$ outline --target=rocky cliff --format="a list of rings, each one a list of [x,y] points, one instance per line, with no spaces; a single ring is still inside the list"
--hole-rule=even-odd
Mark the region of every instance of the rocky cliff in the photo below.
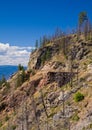
[[[42,47],[38,49],[31,53],[29,61],[27,70],[25,72],[19,71],[7,82],[11,85],[7,87],[4,83],[0,88],[0,130],[48,130],[87,130],[92,130],[92,92],[91,94],[92,88],[92,41],[86,40],[83,38],[78,40],[76,35],[77,34],[63,37],[54,40]],[[22,76],[22,80],[20,80],[21,78]]]

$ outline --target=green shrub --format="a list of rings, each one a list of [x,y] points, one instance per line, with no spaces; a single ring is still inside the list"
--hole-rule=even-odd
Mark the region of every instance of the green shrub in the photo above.
[[[74,121],[78,121],[80,119],[78,115],[77,114],[76,112],[72,117],[73,122]]]
[[[35,70],[32,70],[31,74],[32,72],[32,75],[35,75]]]
[[[82,130],[86,130],[90,129],[91,130],[92,128],[92,123],[90,124],[86,127],[83,127]]]
[[[5,119],[5,121],[8,121],[9,120],[9,116],[6,116]]]
[[[51,54],[50,50],[47,50],[41,57],[41,64],[44,65],[45,61],[46,61],[50,60],[51,56]]]
[[[67,105],[70,106],[72,104],[68,101],[67,100]]]
[[[85,78],[81,77],[80,79],[80,83],[81,82],[85,81]]]
[[[9,82],[5,82],[7,83],[5,84],[7,89],[11,88],[10,87],[10,83]]]
[[[82,130],[86,130],[85,126],[84,128],[83,126]]]
[[[28,78],[25,72],[25,70],[22,70],[20,74],[19,72],[16,79],[16,83],[15,86],[18,87],[22,85],[27,79]]]
[[[88,125],[87,128],[87,129],[91,129],[92,127],[92,123]]]
[[[92,122],[89,126],[89,128],[92,128]]]
[[[0,126],[1,128],[3,124],[1,123],[3,122],[0,122]]]
[[[14,130],[16,129],[16,125],[12,125],[11,129]]]
[[[0,80],[0,86],[1,86],[6,84],[6,79],[3,74],[2,77]]]
[[[82,101],[84,99],[84,95],[79,92],[77,92],[74,97],[74,100],[77,102]]]
[[[24,70],[24,68],[20,63],[18,66],[18,71]]]

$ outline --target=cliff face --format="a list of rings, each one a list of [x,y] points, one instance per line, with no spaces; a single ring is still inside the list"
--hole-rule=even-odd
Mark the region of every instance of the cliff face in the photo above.
[[[28,65],[28,69],[39,69],[44,61],[52,58],[55,54],[59,52],[60,46],[59,44],[53,44],[53,47],[52,45],[50,46],[45,46],[41,48],[34,51],[30,56],[29,64]]]
[[[66,130],[70,129],[73,130],[92,130],[92,100],[91,102],[92,96],[92,92],[91,94],[92,88],[92,45],[91,41],[85,41],[83,37],[83,39],[77,40],[77,35],[71,35],[52,41],[44,46],[38,49],[31,53],[27,69],[24,74],[22,71],[17,72],[8,82],[10,83],[10,86],[8,87],[4,85],[0,88],[0,130],[6,129],[7,130],[45,130],[45,129],[52,130]],[[76,99],[76,93],[82,93],[82,96],[79,95],[78,99]],[[21,78],[22,76],[22,80],[20,80]]]

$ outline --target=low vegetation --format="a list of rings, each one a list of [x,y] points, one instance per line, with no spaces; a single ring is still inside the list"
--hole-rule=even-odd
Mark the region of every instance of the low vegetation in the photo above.
[[[74,97],[75,102],[79,102],[83,100],[84,99],[84,95],[82,93],[78,92],[77,92]]]

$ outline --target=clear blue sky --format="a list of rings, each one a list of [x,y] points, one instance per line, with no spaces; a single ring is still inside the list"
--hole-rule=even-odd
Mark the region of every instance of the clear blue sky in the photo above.
[[[79,12],[83,11],[87,11],[89,17],[92,22],[92,0],[0,0],[0,42],[7,43],[7,42],[11,44],[13,47],[13,45],[20,46],[34,46],[34,43],[36,39],[39,39],[39,37],[45,34],[52,34],[57,26],[64,30],[76,27],[77,26],[78,16]]]

